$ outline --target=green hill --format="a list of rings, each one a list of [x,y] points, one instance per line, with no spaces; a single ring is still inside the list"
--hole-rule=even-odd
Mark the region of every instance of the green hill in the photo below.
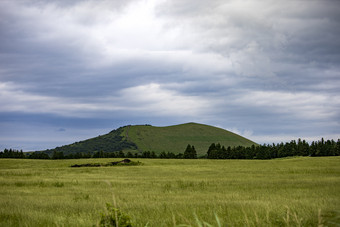
[[[188,144],[194,145],[199,156],[200,155],[205,155],[211,143],[219,143],[227,147],[230,146],[250,146],[256,143],[229,131],[216,127],[194,123],[188,123],[179,125],[163,127],[158,127],[143,125],[128,126],[123,128],[123,135],[128,141],[132,142],[142,151],[155,151],[156,154],[163,152],[183,153]]]
[[[122,127],[115,130],[113,130],[107,134],[99,136],[93,138],[67,145],[43,151],[41,151],[50,155],[54,152],[62,152],[66,155],[80,153],[88,153],[92,154],[99,151],[108,152],[114,152],[124,150],[137,150],[136,144],[125,139],[123,135],[124,129],[124,128],[128,126]]]
[[[163,127],[157,127],[149,125],[138,125],[121,127],[107,134],[86,140],[44,151],[50,155],[55,151],[64,153],[65,155],[79,153],[79,152],[92,154],[98,151],[109,152],[116,152],[121,150],[126,151],[138,152],[147,151],[154,151],[157,155],[162,152],[183,153],[188,144],[194,145],[199,156],[205,154],[212,143],[219,143],[225,147],[232,146],[250,146],[256,143],[238,135],[223,129],[206,125],[194,123],[187,123],[179,125]]]

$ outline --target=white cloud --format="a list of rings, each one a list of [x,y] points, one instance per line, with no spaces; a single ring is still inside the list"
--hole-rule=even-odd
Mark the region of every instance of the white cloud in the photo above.
[[[235,71],[238,75],[247,76],[272,77],[276,75],[272,70],[271,61],[268,56],[266,56],[264,52],[259,49],[260,48],[257,42],[250,42],[246,47],[235,52],[230,54],[230,58],[232,62],[233,67]]]
[[[151,114],[159,116],[190,116],[194,117],[205,113],[211,104],[209,100],[201,97],[185,95],[173,90],[165,88],[159,84],[154,83],[127,88],[120,91],[118,96],[113,96],[104,98],[86,99],[77,99],[45,96],[33,94],[24,91],[20,88],[8,83],[0,83],[0,103],[2,103],[2,111],[11,112],[46,113],[67,116],[88,117],[98,115],[108,115],[113,112],[136,112],[139,114]]]
[[[246,91],[244,95],[240,95],[235,101],[237,103],[241,103],[244,105],[249,105],[249,107],[257,108],[261,109],[262,108],[270,112],[283,114],[294,117],[295,119],[304,120],[319,120],[336,118],[338,115],[339,117],[340,95],[332,96],[325,94],[314,93],[308,92],[295,92],[295,93],[284,91]]]
[[[74,116],[81,116],[80,112],[85,111],[91,111],[99,109],[95,104],[77,102],[77,100],[72,100],[72,98],[66,99],[58,97],[44,96],[42,95],[29,93],[24,91],[22,87],[19,87],[10,83],[0,83],[0,102],[2,105],[2,111],[7,112],[15,112],[38,113],[44,113]]]
[[[142,113],[147,113],[156,115],[160,116],[188,116],[195,117],[206,113],[209,108],[211,104],[208,99],[200,97],[194,96],[190,96],[176,92],[175,90],[171,90],[164,88],[161,84],[151,83],[152,84],[142,85],[125,89],[121,93],[126,106],[133,111],[138,111]]]

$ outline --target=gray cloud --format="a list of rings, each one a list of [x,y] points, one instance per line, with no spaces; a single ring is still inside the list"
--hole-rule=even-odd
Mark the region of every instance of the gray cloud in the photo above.
[[[61,122],[71,122],[67,119],[86,119],[99,124],[98,128],[106,129],[132,123],[147,123],[163,125],[194,121],[215,125],[238,132],[261,142],[271,142],[296,136],[312,138],[325,135],[335,138],[340,136],[339,126],[340,106],[340,71],[339,67],[340,49],[338,38],[340,34],[339,17],[340,4],[336,1],[288,1],[194,1],[133,1],[28,1],[0,1],[0,113],[27,119],[23,115],[44,115],[49,121],[39,126],[34,123],[33,128],[67,128],[67,134],[79,132],[80,124],[69,127]],[[30,125],[29,121],[19,120],[14,124],[4,118],[1,122],[8,130],[21,124]],[[109,127],[103,127],[103,122],[115,122]],[[22,133],[22,141],[27,141]],[[95,136],[88,132],[87,136]]]

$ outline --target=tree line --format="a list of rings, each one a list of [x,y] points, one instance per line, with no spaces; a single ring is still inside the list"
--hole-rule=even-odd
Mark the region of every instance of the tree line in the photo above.
[[[145,151],[138,153],[137,152],[133,153],[129,151],[129,152],[124,153],[123,151],[115,152],[107,152],[99,151],[92,154],[90,153],[80,153],[65,155],[61,152],[55,151],[52,155],[51,159],[68,159],[91,158],[148,158],[153,159],[151,158],[168,159],[193,159],[197,158],[197,153],[194,146],[189,145],[188,143],[186,150],[182,153],[175,154],[171,152],[162,152],[158,155],[153,151]]]
[[[197,158],[197,153],[194,146],[188,145],[184,153],[175,154],[171,152],[161,152],[158,156],[153,150],[152,152],[148,151],[144,151],[140,153],[134,153],[130,152],[124,153],[123,151],[115,152],[109,152],[99,151],[92,153],[88,152],[88,153],[81,152],[73,153],[65,155],[63,151],[54,151],[50,157],[47,153],[38,151],[29,153],[23,153],[22,149],[21,151],[10,149],[6,149],[2,152],[0,152],[0,158],[17,158],[40,159],[71,159],[94,158],[149,158],[172,159],[188,159]]]
[[[26,158],[26,157],[25,153],[21,150],[20,151],[15,149],[4,149],[4,151],[2,152],[0,152],[0,158]]]
[[[189,144],[187,146],[184,152],[176,154],[175,153],[162,151],[158,156],[154,151],[145,151],[137,153],[118,151],[120,152],[109,152],[99,151],[91,153],[78,152],[65,155],[63,151],[55,151],[50,155],[44,152],[35,151],[37,152],[24,153],[22,150],[8,149],[4,149],[4,151],[0,153],[0,158],[17,158],[40,159],[70,159],[93,158],[148,158],[171,159],[194,159],[198,158],[217,159],[270,159],[287,157],[292,156],[340,156],[340,139],[336,142],[333,140],[327,140],[326,142],[323,138],[319,141],[314,141],[310,144],[304,140],[298,139],[298,141],[292,140],[291,142],[274,144],[253,145],[250,147],[239,146],[233,147],[228,146],[227,148],[219,143],[212,143],[208,149],[206,155],[198,157],[195,147]]]
[[[333,140],[329,140],[325,141],[323,138],[319,141],[313,141],[310,145],[304,140],[298,139],[298,141],[292,140],[291,142],[274,144],[266,144],[257,146],[253,145],[250,147],[239,146],[235,147],[226,147],[214,143],[209,147],[206,158],[211,159],[270,159],[287,157],[294,156],[310,156],[314,157],[319,156],[340,156],[340,139],[336,142]]]

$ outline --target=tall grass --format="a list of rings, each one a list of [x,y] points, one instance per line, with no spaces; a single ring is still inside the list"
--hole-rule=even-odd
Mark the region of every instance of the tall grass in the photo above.
[[[308,158],[310,157],[273,160],[159,160],[147,159],[139,160],[145,164],[141,166],[127,166],[79,168],[70,168],[72,164],[93,163],[98,160],[0,160],[0,226],[92,226],[98,223],[107,203],[112,203],[112,196],[114,192],[116,202],[115,207],[129,216],[135,226],[238,226],[335,226],[340,223],[340,157]],[[101,160],[97,162],[110,162],[114,159]]]

